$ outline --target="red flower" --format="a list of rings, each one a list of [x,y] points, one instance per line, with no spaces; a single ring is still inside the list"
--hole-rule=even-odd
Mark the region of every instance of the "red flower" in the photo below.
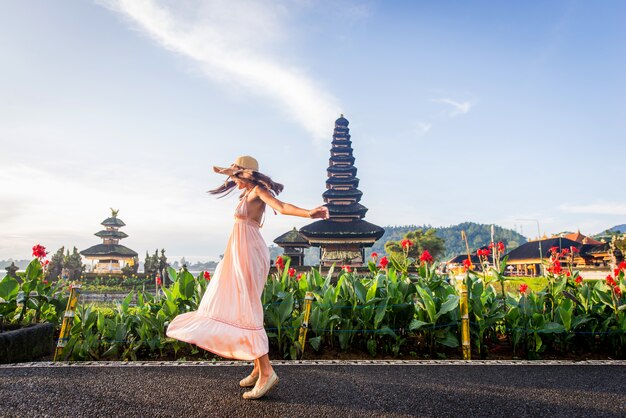
[[[41,259],[46,257],[47,253],[45,247],[39,244],[37,244],[32,248],[33,252],[33,257],[35,257]]]
[[[505,249],[505,246],[503,242],[501,240],[499,243],[498,241],[497,248],[498,252],[503,253],[504,253]]]
[[[607,275],[606,277],[606,281],[607,285],[612,286],[616,286],[616,283],[611,275]]]
[[[561,255],[564,256],[568,254],[569,252],[570,251],[566,248],[563,248],[561,251]]]
[[[519,287],[519,292],[522,294],[526,294],[528,290],[528,285],[525,283],[521,283]]]
[[[49,260],[44,260],[46,261],[41,261],[42,268],[43,267],[47,267],[49,264]]]
[[[489,249],[493,249],[495,245],[494,242],[490,242],[490,244],[488,246]]]
[[[351,267],[350,265],[344,265],[343,267],[342,265],[342,270],[343,270],[348,273],[352,272]]]
[[[559,247],[555,246],[554,246],[549,249],[549,252],[554,254],[558,253],[559,249]]]
[[[613,290],[615,294],[617,297],[621,297],[621,290],[619,286],[614,286]]]
[[[620,269],[619,268],[615,268],[617,269],[614,269],[614,276],[617,277],[618,277],[620,273]]]
[[[371,255],[371,258],[377,258],[378,256],[379,255],[375,252],[374,251]]]
[[[463,266],[465,271],[467,271],[471,269],[472,265],[471,260],[469,259],[465,259],[463,262]]]
[[[47,279],[46,281],[45,279],[41,282],[45,285],[47,285],[49,283]]]
[[[277,267],[277,268],[282,270],[285,266],[284,261],[281,255],[276,258],[275,264]]]
[[[161,286],[162,285],[162,281],[160,277],[158,276],[156,276],[156,284],[157,286]]]
[[[583,280],[584,279],[580,276],[579,276],[575,279],[575,283],[578,284],[582,284]]]
[[[622,261],[618,266],[619,269],[621,270],[626,271],[626,261]]]
[[[296,278],[297,281],[301,280],[304,276],[304,273],[300,273]]]
[[[552,266],[548,267],[547,271],[556,275],[559,275],[562,271],[561,263],[557,260],[554,260],[552,264]]]
[[[386,256],[384,256],[380,259],[379,264],[380,268],[381,268],[385,269],[387,266],[389,262]]]
[[[572,276],[571,275],[571,273],[568,269],[568,271],[566,271],[565,275],[568,277]]]
[[[406,250],[410,247],[413,246],[413,242],[411,240],[407,239],[403,239],[401,242],[401,246]]]
[[[296,275],[296,270],[294,268],[290,267],[288,270],[288,273],[289,277],[294,277],[295,273]]]
[[[579,253],[579,251],[580,251],[578,247],[576,247],[572,246],[571,248],[571,252],[574,253]]]
[[[477,256],[482,257],[487,257],[489,256],[491,252],[490,249],[478,249],[477,252]]]
[[[429,263],[433,262],[433,260],[434,260],[432,256],[429,252],[428,250],[424,250],[420,256],[419,260],[422,262]]]
[[[209,272],[207,271],[206,270],[203,274],[204,279],[208,281],[211,279],[211,276]]]

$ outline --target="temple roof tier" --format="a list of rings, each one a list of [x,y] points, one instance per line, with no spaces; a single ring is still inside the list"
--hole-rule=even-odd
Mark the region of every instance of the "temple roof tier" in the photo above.
[[[355,220],[348,222],[335,222],[331,220],[320,220],[301,228],[300,232],[310,240],[308,241],[313,241],[317,238],[323,239],[326,238],[345,238],[349,240],[351,238],[360,238],[362,239],[369,238],[377,240],[384,234],[384,229],[378,226],[363,220]]]
[[[343,200],[348,199],[355,199],[358,201],[360,200],[363,194],[360,190],[356,189],[348,190],[343,190],[327,189],[322,195],[324,200],[328,199],[332,200],[333,199]]]
[[[354,156],[348,155],[334,155],[330,157],[329,161],[332,162],[339,164],[347,164],[351,165],[354,164],[355,160]]]
[[[276,238],[273,242],[280,246],[287,246],[308,247],[310,246],[307,240],[299,233],[295,227],[292,230],[285,233]]]
[[[329,209],[329,214],[331,218],[335,215],[343,216],[350,215],[354,215],[360,218],[364,217],[368,210],[369,209],[359,203],[354,203],[347,205],[339,205],[331,203],[324,205]]]
[[[358,187],[359,181],[359,179],[355,177],[342,178],[336,177],[331,177],[326,180],[327,188],[331,186],[353,186],[354,188]]]
[[[138,256],[138,253],[122,245],[118,244],[98,244],[80,252],[81,255],[89,257],[97,257],[104,258],[108,256],[117,257],[130,257],[130,258]]]
[[[357,167],[351,166],[336,165],[328,168],[327,171],[329,175],[335,174],[340,175],[347,175],[356,176],[357,171]]]
[[[117,239],[121,239],[126,238],[129,236],[127,234],[121,231],[115,230],[103,230],[93,234],[101,238]]]
[[[102,222],[101,225],[106,226],[118,227],[122,227],[126,225],[124,222],[116,217],[109,217]]]

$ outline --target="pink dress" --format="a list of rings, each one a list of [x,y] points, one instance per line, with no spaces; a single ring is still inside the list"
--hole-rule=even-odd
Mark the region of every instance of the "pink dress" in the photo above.
[[[263,324],[263,308],[261,302],[261,297],[270,267],[269,250],[259,230],[262,225],[247,216],[247,192],[237,206],[235,213],[235,223],[222,260],[218,264],[197,310],[179,315],[172,320],[166,332],[167,336],[196,345],[222,357],[246,360],[252,360],[260,357],[269,352],[268,339]]]

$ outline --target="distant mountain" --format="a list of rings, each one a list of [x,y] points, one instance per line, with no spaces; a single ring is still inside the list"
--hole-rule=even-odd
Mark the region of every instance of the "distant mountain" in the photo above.
[[[385,226],[385,233],[382,238],[378,240],[372,248],[366,249],[366,260],[372,252],[376,252],[381,256],[385,254],[384,246],[387,241],[400,241],[406,233],[420,228],[425,230],[433,228],[438,236],[444,239],[446,251],[443,259],[447,260],[455,256],[466,252],[465,244],[461,237],[461,231],[465,230],[471,252],[482,246],[488,245],[491,240],[491,225],[469,222],[447,227],[434,227],[427,225]],[[496,242],[501,241],[506,245],[507,251],[527,242],[525,237],[513,230],[495,226],[494,233]],[[319,263],[319,249],[314,246],[305,250],[305,265],[315,265]],[[272,261],[283,252],[282,248],[272,245],[269,248]]]
[[[607,230],[607,231],[617,233],[625,233],[626,231],[626,224],[620,224],[622,225],[617,225]]]
[[[464,242],[461,238],[461,231],[465,231],[471,252],[484,245],[488,245],[491,240],[491,225],[481,224],[470,222],[465,222],[460,224],[447,227],[433,227],[429,225],[385,226],[385,235],[365,254],[369,255],[372,251],[380,254],[384,254],[384,244],[388,241],[397,241],[402,239],[407,232],[418,229],[435,229],[437,235],[445,240],[445,245],[446,251],[443,259],[448,259],[466,252],[466,247]],[[526,238],[517,232],[510,229],[494,226],[494,237],[496,242],[501,241],[506,245],[507,251],[527,242]]]
[[[620,224],[622,225],[617,225],[612,227],[592,236],[593,238],[598,239],[603,239],[606,241],[610,241],[612,235],[626,233],[626,224]]]

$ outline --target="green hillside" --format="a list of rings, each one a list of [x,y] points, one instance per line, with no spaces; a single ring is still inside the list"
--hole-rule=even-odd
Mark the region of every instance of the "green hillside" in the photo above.
[[[367,253],[368,257],[373,251],[379,254],[384,254],[384,243],[390,240],[396,241],[402,239],[407,232],[420,228],[425,229],[435,229],[437,235],[445,240],[445,246],[446,250],[444,260],[466,252],[465,245],[461,238],[461,231],[465,230],[471,251],[484,245],[488,245],[491,240],[491,225],[480,224],[472,222],[465,222],[460,224],[447,227],[433,227],[428,225],[386,226],[384,235]],[[508,251],[522,244],[528,242],[526,238],[513,230],[495,226],[495,240],[504,242]]]

